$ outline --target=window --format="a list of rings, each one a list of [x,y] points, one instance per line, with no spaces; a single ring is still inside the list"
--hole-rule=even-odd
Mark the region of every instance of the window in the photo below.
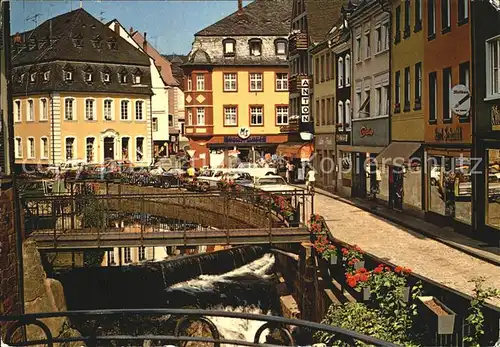
[[[436,7],[435,0],[428,0],[428,9],[427,7],[428,15],[428,21],[427,25],[428,29],[428,38],[431,39],[435,38],[436,30]],[[445,1],[447,0],[442,0]]]
[[[131,253],[131,249],[129,247],[125,247],[124,250],[124,263],[130,263],[132,262]]]
[[[375,108],[376,106],[375,112],[375,116],[380,116],[382,113],[382,89],[383,88],[379,87],[375,89],[376,101]]]
[[[143,113],[144,106],[144,102],[142,101],[136,101],[135,104],[135,118],[137,121],[141,121],[144,120]]]
[[[335,61],[336,57],[335,59],[335,55],[333,52],[330,57],[331,57],[331,62],[330,67],[331,71],[330,74],[332,79],[335,78],[335,70],[336,66]]]
[[[137,74],[135,75],[134,76],[134,84],[141,84],[141,75]]]
[[[321,82],[324,82],[325,80],[325,56],[323,55],[321,55],[320,60],[320,72]]]
[[[35,141],[33,137],[29,137],[28,139],[28,143],[27,154],[28,159],[34,159],[35,157]]]
[[[332,78],[331,75],[330,70],[331,72],[330,65],[330,53],[328,52],[325,57],[325,65],[324,67],[326,71],[325,70],[326,79],[328,80]]]
[[[488,64],[487,72],[488,86],[488,96],[500,96],[500,38],[498,38],[487,42],[488,48],[487,52]]]
[[[322,99],[321,102],[321,118],[320,123],[321,125],[325,125],[326,123],[326,117],[327,119],[326,110],[325,99]]]
[[[343,87],[344,83],[344,65],[343,58],[341,57],[339,57],[338,62],[338,70],[337,74],[338,86],[339,88]]]
[[[351,59],[349,54],[348,53],[345,57],[345,67],[344,65],[345,73],[345,84],[346,86],[350,86],[351,65]]]
[[[286,47],[287,45],[287,41],[285,40],[276,40],[275,44],[276,52],[277,55],[286,55],[287,53]]]
[[[415,0],[415,23],[414,32],[418,32],[421,30],[422,26],[422,0]]]
[[[187,91],[192,91],[192,81],[191,77],[188,77],[187,84]]]
[[[187,120],[187,125],[193,125],[193,118],[192,109],[188,109],[187,111],[188,115]]]
[[[92,82],[92,77],[93,77],[92,73],[86,72],[85,75],[85,81],[88,82]]]
[[[356,107],[358,107],[358,110],[361,110],[361,93],[360,91],[356,93]],[[360,112],[356,112],[358,118],[359,117],[361,116]]]
[[[202,74],[197,74],[196,77],[197,87],[197,91],[204,91],[205,89],[205,76]]]
[[[381,52],[383,49],[383,31],[381,26],[377,28],[376,29],[376,53]]]
[[[15,140],[15,157],[18,158],[22,158],[23,156],[22,139],[18,137],[16,137]]]
[[[114,265],[116,264],[115,259],[115,257],[114,250],[112,250],[107,252],[108,258],[108,264],[110,265]]]
[[[225,106],[224,109],[224,126],[236,126],[237,124],[237,107],[235,106]]]
[[[41,98],[40,101],[39,119],[40,121],[44,121],[48,120],[48,108],[47,99],[45,98]]]
[[[399,6],[396,8],[395,15],[395,40],[394,38],[395,43],[396,43],[400,42],[401,38],[401,6]]]
[[[123,72],[119,74],[120,82],[121,83],[127,83],[127,74],[124,72]]]
[[[110,82],[110,74],[108,73],[103,73],[102,78],[103,78],[103,82]]]
[[[41,159],[48,159],[49,155],[49,149],[48,138],[46,137],[42,137],[41,140],[40,147],[41,145],[40,151]]]
[[[89,163],[93,163],[94,161],[94,147],[95,139],[92,137],[88,138],[86,138],[86,162]]]
[[[276,109],[276,124],[279,125],[287,125],[288,123],[288,106],[277,106]]]
[[[443,95],[442,93],[443,101],[443,120],[451,120],[452,118],[452,111],[450,107],[450,100],[452,84],[451,68],[445,68],[443,71],[443,91],[442,89]]]
[[[34,101],[32,99],[28,99],[30,100],[27,100],[28,110],[27,117],[27,121],[34,121]]]
[[[387,50],[389,49],[390,35],[389,23],[387,21],[385,24],[384,22],[382,26],[383,44],[383,50]]]
[[[50,71],[45,71],[43,75],[43,79],[45,82],[49,81],[50,75]]]
[[[390,112],[389,107],[389,86],[387,85],[382,87],[382,105],[383,115],[389,115]]]
[[[468,9],[468,0],[458,0],[458,22],[459,24],[463,24],[467,22],[469,16]]]
[[[127,100],[122,100],[121,103],[121,120],[129,120],[129,101]]]
[[[205,109],[203,108],[197,108],[197,125],[205,125]]]
[[[261,73],[250,73],[250,91],[262,91],[263,89],[263,74]]]
[[[315,70],[314,79],[315,77],[315,83],[318,84],[320,79],[320,58],[318,57],[316,57],[314,66]]]
[[[339,101],[337,107],[337,123],[339,124],[340,130],[344,130],[344,106],[342,101]]]
[[[121,146],[122,158],[125,159],[129,159],[129,142],[130,138],[128,137],[122,137],[121,142]]]
[[[172,114],[169,114],[168,117],[168,123],[169,127],[173,127],[174,125],[174,118]]]
[[[370,90],[366,90],[364,93],[364,100],[362,105],[361,106],[361,113],[366,117],[370,117]]]
[[[365,57],[368,58],[371,56],[371,47],[370,32],[366,32],[368,33],[365,33],[365,42],[366,48],[365,53]]]
[[[396,71],[395,76],[395,112],[399,112],[400,111],[401,93],[401,73],[400,71]]]
[[[288,74],[286,73],[277,73],[276,76],[276,91],[288,91]]]
[[[71,81],[73,80],[73,76],[71,71],[65,71],[64,74],[64,80],[67,81]]]
[[[405,21],[404,34],[404,38],[408,38],[410,35],[410,18],[411,5],[410,0],[405,0],[405,15],[404,19]]]
[[[138,249],[138,255],[139,261],[144,261],[146,258],[146,250],[145,246],[140,246]]]
[[[158,118],[154,117],[152,119],[152,124],[153,132],[157,132],[158,130]]]
[[[444,33],[449,31],[451,26],[450,15],[450,0],[441,0],[441,18],[442,32]]]
[[[263,125],[263,107],[261,106],[251,106],[250,109],[250,124],[253,125]]]
[[[465,62],[467,63],[460,64],[459,68],[459,72],[460,84],[467,86],[470,91],[470,71],[469,62]]]
[[[95,100],[93,99],[86,99],[85,102],[85,119],[88,120],[93,121],[91,120],[96,120],[95,109]]]
[[[351,109],[350,100],[346,100],[345,103],[345,119],[344,121],[346,130],[350,130],[351,126]]]
[[[235,54],[235,43],[236,43],[234,39],[225,39],[224,41],[223,39],[223,44],[224,56],[234,56]]]
[[[224,73],[224,91],[237,91],[237,74],[235,73]]]
[[[429,121],[434,122],[436,121],[437,117],[437,74],[436,72],[433,72],[429,73]]]
[[[30,82],[32,83],[36,82],[36,73],[31,73],[30,76]]]
[[[356,61],[361,61],[361,37],[357,37],[356,40]]]
[[[21,122],[22,120],[22,111],[21,100],[15,100],[14,103],[14,113],[16,121],[17,122]]]
[[[75,159],[75,138],[71,137],[69,137],[65,139],[65,140],[66,160],[70,160]]]
[[[136,140],[136,161],[142,161],[144,152],[144,147],[143,149],[144,143],[144,138],[142,137],[137,137]]]
[[[250,54],[252,56],[261,56],[262,44],[261,40],[260,39],[256,39],[254,40],[250,40],[249,44]]]
[[[320,124],[320,101],[318,100],[317,99],[315,103],[314,114],[315,120],[315,124],[318,125]]]
[[[410,111],[410,106],[411,100],[410,96],[411,84],[410,67],[406,67],[404,71],[405,77],[404,95],[405,99],[404,110],[406,112]]]
[[[68,121],[76,120],[76,116],[74,110],[75,99],[71,98],[66,98],[65,101],[65,120],[70,120]]]
[[[421,109],[422,86],[422,64],[418,62],[415,66],[415,110],[417,110]]]
[[[111,121],[113,118],[113,112],[112,108],[113,104],[113,100],[109,99],[105,99],[104,102],[104,120],[109,121]]]

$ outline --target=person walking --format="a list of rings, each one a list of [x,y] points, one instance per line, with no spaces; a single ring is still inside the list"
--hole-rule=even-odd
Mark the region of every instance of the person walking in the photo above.
[[[315,177],[316,173],[313,167],[308,172],[306,176],[306,186],[307,190],[309,193],[314,192]]]
[[[291,161],[287,161],[286,167],[287,179],[287,183],[293,183],[293,174],[294,166]]]

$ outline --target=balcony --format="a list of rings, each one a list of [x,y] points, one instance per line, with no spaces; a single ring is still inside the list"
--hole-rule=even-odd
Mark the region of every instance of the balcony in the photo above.
[[[307,51],[308,47],[308,42],[307,33],[297,32],[298,33],[293,33],[289,36],[288,45],[289,54],[293,55],[294,54],[298,53],[300,51]]]
[[[309,77],[305,74],[297,74],[299,75],[294,75],[290,77],[289,82],[289,92],[292,93],[296,93],[300,92],[302,80],[307,78]]]

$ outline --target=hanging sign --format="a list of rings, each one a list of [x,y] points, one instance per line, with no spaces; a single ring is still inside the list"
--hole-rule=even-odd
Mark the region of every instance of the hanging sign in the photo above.
[[[238,131],[238,136],[242,139],[248,139],[250,136],[250,129],[246,127],[240,127]]]
[[[470,110],[471,104],[471,96],[468,87],[464,85],[459,84],[454,86],[451,91],[451,97],[450,104],[452,112],[460,116],[464,116],[468,114]]]

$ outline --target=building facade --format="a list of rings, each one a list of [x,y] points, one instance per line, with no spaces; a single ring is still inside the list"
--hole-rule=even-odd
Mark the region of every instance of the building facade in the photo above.
[[[473,219],[474,233],[479,237],[495,241],[499,239],[500,219],[500,207],[496,198],[500,192],[500,184],[498,179],[500,166],[500,34],[500,3],[496,1],[474,1],[470,3],[471,9],[471,21],[473,37],[473,46],[472,83],[474,92],[472,96],[474,120],[474,145],[475,149],[474,158],[480,158],[477,170],[480,174],[473,174],[473,198],[474,210]]]
[[[179,85],[169,88],[169,108],[170,112],[169,119],[169,131],[171,135],[171,140],[177,140],[177,150],[185,153],[189,148],[189,141],[185,134],[185,111],[184,88],[184,73],[181,66],[186,60],[188,56],[178,55],[169,55],[164,57],[170,61],[173,75]],[[179,153],[174,150],[169,153]]]
[[[378,182],[379,186],[377,194],[380,198],[388,199],[389,194],[388,187],[384,187],[380,183],[388,180],[388,175],[382,170],[381,180],[377,180],[375,158],[390,142],[390,91],[389,86],[390,80],[389,71],[390,63],[389,59],[390,39],[390,16],[383,9],[378,1],[370,0],[362,3],[350,14],[349,23],[352,30],[353,58],[352,88],[353,92],[352,143],[351,151],[353,158],[352,178],[353,176],[352,195],[358,197],[364,197],[376,191]]]
[[[288,132],[281,130],[289,124],[288,99],[288,83],[287,40],[291,7],[291,2],[286,0],[271,1],[257,0],[243,8],[241,1],[236,12],[197,33],[188,60],[183,66],[185,74],[186,135],[190,141],[190,148],[196,168],[209,165],[213,167],[231,166],[240,162],[253,162],[279,154],[279,145],[289,142]]]
[[[470,92],[471,39],[469,21],[469,0],[458,0],[456,1],[428,1],[423,17],[424,29],[424,85],[428,87],[423,96],[423,109],[426,117],[425,136],[425,150],[427,166],[425,180],[427,192],[426,215],[429,220],[444,226],[451,226],[457,229],[470,230],[472,223],[471,177],[468,172],[471,164],[472,130],[471,123],[473,112],[463,115],[456,115],[453,110],[454,105],[453,101],[452,88],[457,84],[465,85]]]
[[[151,78],[149,58],[84,10],[80,9],[47,20],[32,31],[13,36],[13,92],[14,104],[15,150],[16,164],[38,165],[57,164],[73,160],[81,160],[91,163],[97,163],[109,159],[125,159],[138,164],[149,164],[151,160]],[[70,32],[66,29],[67,23],[71,23],[75,29]]]

